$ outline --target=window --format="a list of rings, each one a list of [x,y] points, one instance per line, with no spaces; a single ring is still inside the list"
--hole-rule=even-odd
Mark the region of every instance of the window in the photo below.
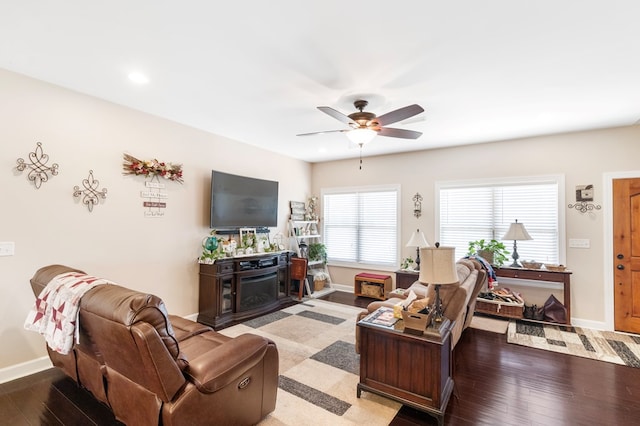
[[[322,190],[323,222],[323,241],[327,248],[328,261],[335,264],[368,264],[380,267],[397,267],[398,251],[398,244],[399,186],[387,187],[335,188]]]
[[[564,208],[564,176],[545,176],[529,178],[491,180],[483,181],[437,183],[436,189],[439,217],[438,229],[441,245],[456,246],[456,257],[462,257],[467,254],[468,242],[483,239],[495,239],[503,242],[511,253],[513,248],[513,241],[502,241],[502,236],[516,219],[523,224],[533,239],[517,242],[518,252],[521,260],[534,260],[545,263],[564,263]]]

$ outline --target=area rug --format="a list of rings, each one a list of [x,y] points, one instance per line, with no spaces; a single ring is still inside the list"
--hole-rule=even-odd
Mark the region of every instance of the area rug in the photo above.
[[[506,339],[510,343],[593,359],[632,367],[640,368],[640,336],[616,332],[602,331],[576,327],[527,322],[518,320],[510,322]]]
[[[233,337],[247,332],[264,336],[275,341],[279,352],[280,368],[279,387],[275,411],[258,424],[262,426],[279,425],[388,425],[401,408],[401,404],[369,392],[363,392],[360,399],[356,397],[356,389],[359,378],[359,356],[355,351],[355,319],[362,309],[325,301],[313,299],[220,331],[224,334]]]
[[[509,320],[504,320],[482,316],[474,315],[470,324],[470,327],[473,328],[500,334],[506,334],[509,323]]]

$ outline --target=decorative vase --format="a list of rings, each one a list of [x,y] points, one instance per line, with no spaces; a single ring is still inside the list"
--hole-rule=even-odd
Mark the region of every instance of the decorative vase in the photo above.
[[[218,247],[218,241],[216,237],[215,236],[211,236],[204,239],[203,244],[203,248],[206,250],[210,252],[214,252]]]

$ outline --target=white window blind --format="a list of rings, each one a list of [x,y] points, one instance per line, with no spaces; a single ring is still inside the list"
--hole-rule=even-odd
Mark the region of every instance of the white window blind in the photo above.
[[[393,267],[397,266],[398,250],[398,198],[399,189],[394,187],[381,189],[325,189],[322,194],[323,200],[323,241],[327,248],[328,262],[367,264]]]
[[[439,232],[441,245],[456,246],[456,257],[463,257],[468,253],[468,242],[483,239],[488,240],[495,239],[503,242],[511,254],[514,242],[502,240],[510,224],[516,220],[523,224],[533,240],[516,242],[521,260],[534,260],[546,263],[560,263],[561,251],[559,200],[561,183],[559,179],[540,178],[540,180],[531,179],[526,182],[506,182],[447,184],[439,187]]]

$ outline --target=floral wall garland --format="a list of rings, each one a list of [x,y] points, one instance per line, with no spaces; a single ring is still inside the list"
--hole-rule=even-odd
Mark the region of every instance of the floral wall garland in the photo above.
[[[123,174],[127,174],[142,175],[146,177],[152,177],[156,176],[180,183],[184,183],[183,176],[182,165],[162,162],[155,159],[151,160],[140,160],[126,153],[124,155]]]

